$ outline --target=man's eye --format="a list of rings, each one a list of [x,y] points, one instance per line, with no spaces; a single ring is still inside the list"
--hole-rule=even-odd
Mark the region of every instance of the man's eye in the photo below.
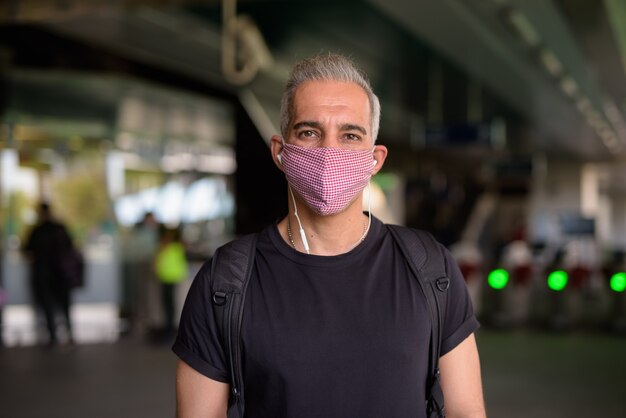
[[[316,136],[316,132],[311,130],[305,130],[307,131],[302,131],[299,136],[302,137],[307,138],[314,137]]]
[[[351,141],[358,141],[362,138],[360,136],[355,134],[349,133],[344,135],[344,138]]]

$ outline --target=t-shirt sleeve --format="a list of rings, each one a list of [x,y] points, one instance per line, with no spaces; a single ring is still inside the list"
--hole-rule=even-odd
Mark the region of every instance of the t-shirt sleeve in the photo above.
[[[442,332],[442,340],[441,355],[448,353],[469,336],[479,327],[479,323],[475,316],[472,304],[466,284],[461,272],[456,262],[448,250],[442,247],[445,256],[446,270],[450,279],[445,316],[444,324]]]
[[[216,319],[213,312],[210,279],[211,262],[206,262],[195,277],[186,298],[182,313],[177,337],[172,349],[177,356],[195,370],[211,379],[229,384],[229,373],[224,350],[216,323]]]

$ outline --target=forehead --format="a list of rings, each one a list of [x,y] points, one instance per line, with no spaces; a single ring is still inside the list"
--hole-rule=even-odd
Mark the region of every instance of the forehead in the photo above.
[[[297,121],[294,119],[331,116],[340,117],[347,117],[364,121],[369,121],[370,115],[370,109],[369,98],[364,89],[355,83],[335,81],[309,81],[299,85],[295,92],[293,102],[293,118],[292,123]]]

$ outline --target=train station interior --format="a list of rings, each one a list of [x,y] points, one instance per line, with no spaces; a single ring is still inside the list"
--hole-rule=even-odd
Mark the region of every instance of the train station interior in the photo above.
[[[161,331],[165,318],[153,269],[159,226],[180,232],[188,265],[188,276],[175,287],[175,312],[177,319],[195,275],[218,247],[237,237],[262,230],[287,215],[287,181],[270,156],[270,137],[280,133],[280,99],[292,67],[299,59],[336,52],[350,57],[366,73],[382,105],[379,142],[389,149],[388,159],[367,190],[372,215],[384,222],[430,231],[453,255],[464,277],[480,326],[477,334],[487,415],[493,418],[626,416],[626,69],[626,2],[622,0],[124,0],[0,0],[0,417],[175,417],[175,355],[171,350],[173,335]],[[48,203],[55,218],[63,222],[84,263],[84,278],[71,290],[72,339],[59,316],[59,344],[52,347],[43,314],[35,307],[26,248],[42,202]]]

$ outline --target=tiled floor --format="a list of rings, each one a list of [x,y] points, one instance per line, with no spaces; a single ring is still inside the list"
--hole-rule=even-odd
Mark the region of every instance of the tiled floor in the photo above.
[[[0,418],[93,418],[130,417],[145,418],[173,417],[175,409],[174,376],[176,359],[167,346],[156,346],[134,339],[124,339],[112,344],[80,345],[75,350],[57,349],[50,350],[42,347],[29,347],[0,349]]]
[[[127,338],[112,344],[81,345],[75,350],[48,350],[38,347],[8,348],[0,349],[0,418],[27,418],[174,417],[174,389],[175,358],[167,345],[155,346],[134,338]],[[626,338],[597,334],[548,334],[532,332],[499,332],[482,329],[477,337],[481,353],[486,401],[490,418],[540,418],[545,417],[592,418],[604,416],[626,417]]]
[[[533,332],[495,332],[482,329],[478,336],[478,341],[483,369],[484,392],[490,418],[566,418],[592,418],[605,416],[626,417],[626,336],[614,336],[586,333],[557,334]]]

